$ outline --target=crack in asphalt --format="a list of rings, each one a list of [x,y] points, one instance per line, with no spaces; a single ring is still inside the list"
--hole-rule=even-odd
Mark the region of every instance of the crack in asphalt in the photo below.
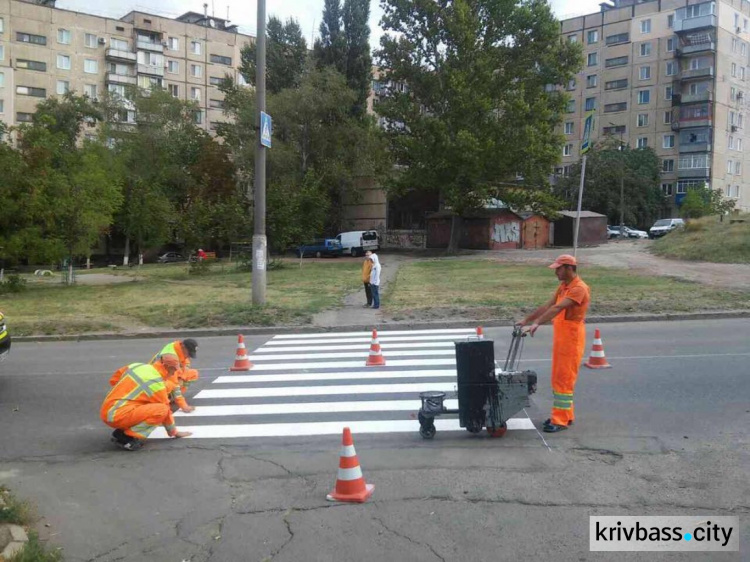
[[[103,553],[97,555],[89,559],[85,562],[95,562],[103,557],[115,552],[121,548],[126,547],[131,541],[127,541],[122,543],[115,547]],[[119,560],[123,558],[122,557],[115,559],[115,560]]]
[[[408,541],[413,544],[426,548],[434,555],[443,562],[447,560],[442,556],[430,545],[413,539],[407,535],[396,531],[387,526],[381,518],[377,517],[372,518],[377,522],[387,531],[394,535],[404,539]]]
[[[294,508],[290,508],[285,511],[282,521],[285,523],[289,537],[278,549],[270,554],[270,556],[264,558],[262,562],[268,562],[274,559],[285,548],[291,543],[295,536],[288,518],[295,510]]]

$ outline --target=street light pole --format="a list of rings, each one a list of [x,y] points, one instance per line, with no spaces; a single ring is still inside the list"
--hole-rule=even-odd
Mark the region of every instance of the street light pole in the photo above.
[[[258,0],[257,9],[256,68],[256,121],[257,131],[254,180],[254,230],[252,242],[253,252],[252,277],[252,299],[253,305],[264,305],[266,301],[266,262],[267,248],[266,225],[266,148],[261,142],[261,112],[265,112],[266,108],[266,0]]]
[[[624,195],[625,159],[623,135],[622,128],[619,133],[620,139],[618,149],[620,156],[619,160],[620,168],[620,227],[618,235],[618,239],[624,237]],[[610,126],[617,128],[618,126],[611,122],[610,121]]]

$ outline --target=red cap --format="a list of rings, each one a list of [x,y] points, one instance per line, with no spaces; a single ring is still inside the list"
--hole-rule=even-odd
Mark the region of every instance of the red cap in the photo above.
[[[576,258],[571,255],[561,255],[556,258],[556,260],[548,267],[552,269],[556,269],[564,265],[570,265],[577,266],[577,262]]]

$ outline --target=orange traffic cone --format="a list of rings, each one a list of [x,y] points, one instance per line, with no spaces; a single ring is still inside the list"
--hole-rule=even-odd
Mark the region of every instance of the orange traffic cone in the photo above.
[[[368,358],[366,362],[366,366],[385,366],[386,362],[384,357],[382,354],[377,334],[377,330],[373,328],[371,346]]]
[[[484,339],[483,328],[480,326],[479,325],[476,329],[476,335],[479,340],[483,340]]]
[[[611,368],[611,365],[606,360],[603,344],[601,339],[600,330],[596,328],[595,333],[595,337],[589,359],[585,364],[586,367],[592,369],[604,369]]]
[[[343,431],[342,446],[336,484],[334,490],[326,496],[326,500],[333,501],[364,503],[372,494],[374,490],[374,485],[365,482],[354,446],[350,428],[346,426]]]
[[[241,333],[238,337],[238,343],[234,365],[228,370],[233,371],[249,371],[253,365],[250,361],[246,353],[246,350],[244,342],[244,338]]]

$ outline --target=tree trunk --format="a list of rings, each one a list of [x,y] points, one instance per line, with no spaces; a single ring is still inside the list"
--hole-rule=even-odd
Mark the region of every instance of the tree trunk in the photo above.
[[[450,239],[447,251],[448,254],[457,254],[458,252],[461,232],[462,218],[461,216],[454,214],[452,217]]]
[[[129,262],[130,244],[130,242],[129,237],[126,237],[125,247],[123,259],[123,265],[124,267],[128,266]]]
[[[71,286],[74,284],[74,276],[73,278],[74,272],[73,261],[72,257],[70,257],[68,263],[68,270],[66,282],[66,285]]]

